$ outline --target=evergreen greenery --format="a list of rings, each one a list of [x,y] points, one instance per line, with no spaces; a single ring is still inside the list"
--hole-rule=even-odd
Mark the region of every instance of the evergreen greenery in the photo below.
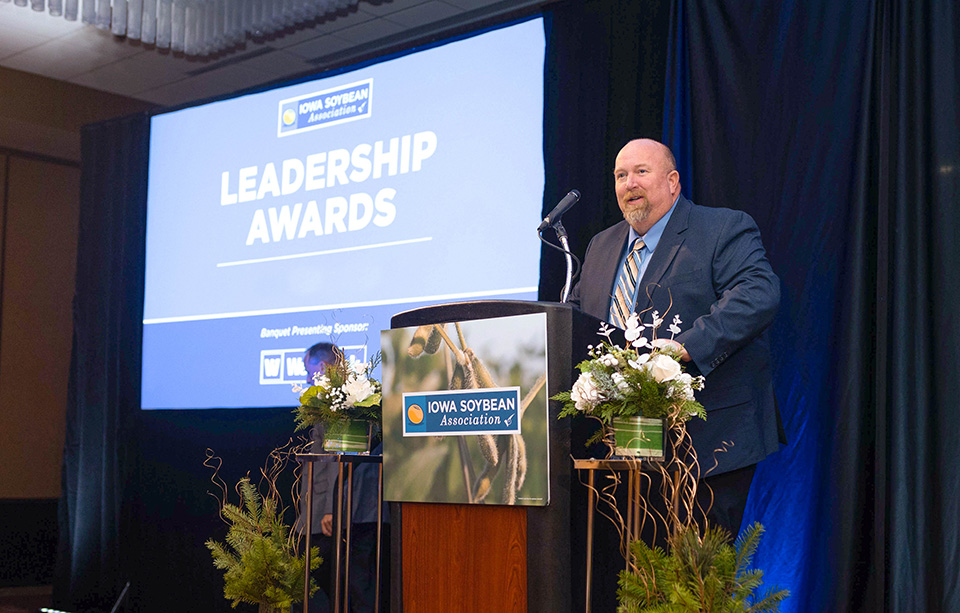
[[[263,498],[246,476],[238,485],[242,500],[239,506],[224,502],[221,512],[229,524],[225,545],[212,539],[206,541],[206,546],[211,550],[216,567],[225,571],[224,595],[235,607],[242,602],[269,606],[281,610],[289,611],[293,603],[303,601],[305,556],[296,554],[295,544],[289,534],[289,530],[277,513],[277,501],[271,497]],[[311,569],[316,569],[320,564],[319,549],[314,547],[311,551]],[[311,594],[317,589],[311,579]]]
[[[701,538],[697,524],[682,527],[669,540],[669,554],[659,547],[652,549],[640,540],[631,543],[632,570],[620,572],[618,595],[620,604],[617,613],[753,613],[778,611],[780,602],[789,596],[789,592],[778,588],[761,595],[754,594],[762,585],[762,571],[749,568],[764,529],[759,523],[755,523],[740,536],[735,546],[731,545],[729,535],[721,528],[712,528],[705,531]]]

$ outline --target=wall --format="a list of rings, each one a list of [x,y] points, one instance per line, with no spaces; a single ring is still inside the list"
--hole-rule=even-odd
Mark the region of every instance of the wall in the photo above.
[[[72,327],[72,303],[75,271],[80,180],[80,130],[83,125],[150,109],[150,104],[0,67],[0,559],[12,562],[0,565],[0,587],[49,583],[56,543],[56,506],[61,490],[60,479]]]

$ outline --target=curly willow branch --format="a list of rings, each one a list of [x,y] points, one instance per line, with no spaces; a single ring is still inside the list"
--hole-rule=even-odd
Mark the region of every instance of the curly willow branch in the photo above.
[[[220,518],[226,523],[228,523],[223,514],[223,506],[227,501],[229,491],[226,483],[219,475],[222,465],[222,458],[216,456],[214,451],[210,448],[205,449],[205,459],[202,466],[212,469],[212,473],[210,480],[220,491],[222,495],[219,496],[211,492],[206,492],[218,501],[218,510]]]
[[[301,492],[306,493],[306,489],[301,487],[301,481],[305,479],[308,473],[304,462],[293,461],[293,481],[290,487],[291,498],[295,512],[294,526],[303,526],[299,529],[291,530],[291,534],[295,537],[298,549],[304,536],[306,521],[301,521],[302,508],[305,512],[305,506],[301,504]],[[297,443],[291,439],[287,453],[289,458],[294,458],[299,454],[318,452],[313,447],[313,441],[300,436]]]
[[[713,495],[708,486],[700,482],[700,464],[684,419],[676,413],[665,419],[665,438],[668,442],[663,462],[633,458],[624,458],[636,476],[632,500],[628,501],[636,515],[632,522],[624,519],[618,508],[616,493],[623,479],[618,472],[611,470],[606,485],[599,489],[592,488],[597,498],[597,512],[613,523],[620,537],[620,551],[632,569],[636,571],[636,561],[630,556],[629,545],[634,536],[630,531],[631,523],[636,527],[636,534],[642,534],[648,522],[652,524],[652,537],[655,543],[659,529],[668,530],[668,537],[696,524],[700,518],[704,523],[713,503]],[[653,475],[659,475],[659,495],[663,501],[663,513],[654,505],[650,503],[653,486]],[[602,439],[609,449],[608,458],[612,455],[615,444],[612,431],[605,431]],[[697,497],[699,487],[706,487],[710,502],[704,508]],[[716,465],[716,453],[727,451],[727,443],[715,451],[713,469]]]
[[[259,468],[260,477],[256,489],[263,499],[274,501],[277,517],[282,517],[289,508],[283,505],[283,499],[277,486],[278,480],[289,464],[294,463],[294,482],[291,488],[291,492],[297,514],[299,518],[299,484],[301,475],[300,464],[293,459],[296,454],[303,453],[308,449],[310,442],[298,443],[292,438],[283,445],[272,450],[268,455],[263,466]],[[203,465],[213,471],[210,480],[220,492],[219,496],[211,492],[207,492],[218,501],[218,514],[225,523],[230,524],[223,510],[229,499],[229,490],[226,483],[220,476],[223,461],[212,449],[206,448]],[[300,531],[291,530],[288,535],[288,544],[298,547],[301,536]],[[243,497],[240,487],[244,479],[249,479],[249,471],[246,476],[238,481],[234,489],[242,503]],[[262,490],[266,490],[265,496]]]

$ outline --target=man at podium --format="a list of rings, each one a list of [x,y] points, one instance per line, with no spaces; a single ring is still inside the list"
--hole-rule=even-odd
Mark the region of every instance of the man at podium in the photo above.
[[[780,282],[768,263],[757,225],[749,215],[740,211],[695,205],[681,195],[680,178],[672,152],[663,144],[646,138],[627,142],[616,158],[614,176],[616,196],[625,220],[597,234],[588,245],[580,279],[567,301],[585,312],[623,328],[631,312],[644,313],[642,321],[649,322],[653,309],[668,320],[679,314],[682,332],[675,337],[690,374],[706,376],[705,389],[696,396],[709,413],[706,421],[689,421],[689,430],[706,483],[713,490],[714,502],[707,519],[737,535],[756,464],[785,442],[773,391],[767,330],[779,305]]]

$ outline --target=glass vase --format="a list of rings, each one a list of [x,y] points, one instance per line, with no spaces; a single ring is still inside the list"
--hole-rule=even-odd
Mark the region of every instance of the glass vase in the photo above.
[[[371,429],[371,423],[365,420],[349,419],[330,424],[325,429],[323,447],[324,451],[339,453],[362,453],[370,451]]]
[[[645,457],[662,459],[664,455],[663,444],[663,437],[664,419],[659,419],[636,417],[618,417],[612,419],[611,427],[614,433],[615,446],[613,455],[625,457]]]

